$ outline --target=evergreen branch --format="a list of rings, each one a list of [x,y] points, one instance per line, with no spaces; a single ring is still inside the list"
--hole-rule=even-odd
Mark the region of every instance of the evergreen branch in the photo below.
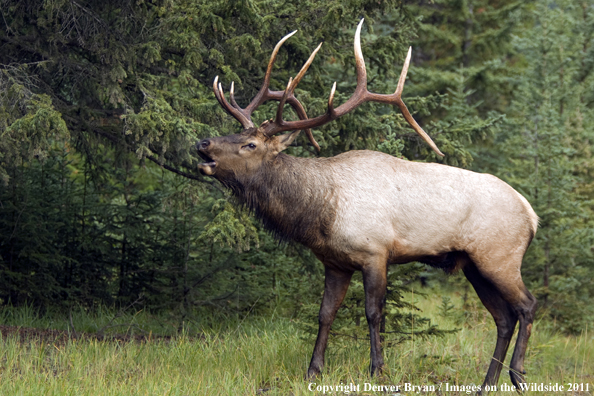
[[[195,282],[188,288],[187,287],[187,291],[185,290],[185,294],[189,294],[190,291],[203,283],[211,277],[220,271],[228,268],[229,264],[233,263],[232,257],[233,259],[234,255],[228,255],[227,258],[224,263],[200,278]]]
[[[164,168],[165,169],[184,177],[194,180],[202,182],[205,181],[203,178],[198,176],[189,174],[166,164],[162,163],[156,158],[152,156],[145,155],[145,159],[146,158]]]
[[[194,180],[208,184],[212,186],[216,186],[214,183],[206,180],[200,176],[191,174],[178,169],[174,167],[161,162],[156,157],[149,155],[145,155],[144,158],[146,158],[163,168],[174,173],[189,179]],[[99,128],[89,124],[90,123],[85,122],[85,126],[92,131],[97,134],[107,139],[113,143],[117,145],[124,143],[129,151],[133,151],[132,150],[127,143],[102,130]],[[78,123],[76,117],[67,116],[63,116],[67,118],[74,124]],[[222,192],[218,186],[216,188]]]
[[[79,8],[84,12],[94,19],[98,22],[105,27],[108,27],[106,23],[100,19],[93,13],[89,10],[83,6],[79,4],[75,1],[72,1],[72,5],[73,4]]]

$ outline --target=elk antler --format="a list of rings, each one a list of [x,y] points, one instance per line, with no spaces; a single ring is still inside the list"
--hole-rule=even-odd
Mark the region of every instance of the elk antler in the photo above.
[[[226,101],[223,91],[222,86],[218,81],[217,75],[213,83],[213,90],[218,101],[224,109],[241,123],[244,129],[255,127],[251,119],[251,115],[255,109],[268,100],[281,100],[286,92],[282,91],[273,91],[269,89],[270,77],[276,57],[280,48],[285,41],[298,31],[293,31],[282,38],[276,45],[271,55],[268,65],[263,84],[258,93],[244,110],[236,102],[234,96],[234,83],[231,84],[230,93],[230,103]],[[307,115],[302,105],[292,93],[284,99],[283,106],[286,101],[292,106],[301,120],[308,119]],[[311,130],[306,127],[304,130],[310,141],[319,152],[320,147],[313,137]],[[316,53],[319,49],[319,45],[305,65],[310,65]],[[301,79],[302,75],[298,79],[296,78],[297,83]]]
[[[330,94],[326,113],[315,118],[296,121],[283,121],[282,116],[282,108],[285,98],[281,99],[278,109],[276,119],[272,122],[262,126],[263,132],[269,136],[286,131],[317,127],[325,124],[351,111],[364,102],[372,101],[397,105],[406,120],[412,127],[438,155],[444,156],[432,140],[417,123],[411,115],[401,97],[411,57],[411,49],[410,47],[394,94],[389,95],[373,93],[367,90],[367,80],[365,64],[361,49],[360,38],[361,29],[364,19],[362,19],[357,28],[354,41],[354,50],[356,62],[357,86],[352,97],[339,107],[335,109],[333,105],[333,100],[336,87],[335,82]],[[295,79],[289,82],[285,92],[286,100],[290,98],[299,80]],[[304,68],[309,67],[311,56]],[[305,72],[302,68],[301,74]]]
[[[281,44],[295,32],[283,37],[274,50],[269,63],[263,86],[249,105],[243,110],[234,104],[233,91],[231,91],[231,99],[233,106],[228,104],[225,99],[220,84],[217,90],[215,78],[215,94],[223,107],[232,115],[240,121],[245,128],[254,127],[250,115],[260,104],[269,99],[279,100],[276,117],[273,121],[266,121],[260,125],[261,132],[269,136],[287,131],[305,130],[310,141],[319,151],[319,146],[312,136],[310,129],[323,125],[353,110],[363,103],[370,101],[392,104],[398,106],[406,120],[411,126],[439,156],[444,156],[432,140],[418,124],[411,115],[401,97],[411,57],[411,49],[410,47],[394,94],[379,94],[368,91],[366,69],[360,42],[360,34],[364,18],[357,26],[354,42],[354,51],[356,63],[357,84],[354,94],[343,104],[336,108],[332,105],[336,87],[336,81],[331,90],[326,113],[312,119],[308,119],[302,106],[294,95],[295,88],[311,64],[321,45],[316,48],[295,79],[290,79],[285,91],[270,91],[268,87],[272,65]],[[300,120],[296,121],[284,121],[282,116],[285,103],[289,103],[298,113]]]

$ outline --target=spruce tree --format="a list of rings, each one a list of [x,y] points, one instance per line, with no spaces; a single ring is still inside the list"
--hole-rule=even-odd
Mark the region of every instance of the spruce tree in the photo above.
[[[577,332],[589,321],[593,312],[589,302],[593,295],[589,286],[593,273],[591,248],[594,243],[594,236],[591,217],[592,195],[588,193],[588,176],[592,171],[591,145],[593,121],[589,86],[592,80],[590,69],[584,67],[591,57],[592,23],[590,9],[572,1],[539,1],[532,13],[531,26],[514,39],[513,43],[524,67],[510,104],[508,123],[499,136],[498,154],[510,161],[501,161],[501,171],[505,179],[527,197],[540,217],[540,226],[533,244],[525,260],[524,270],[545,313],[555,318],[560,328],[566,331]]]

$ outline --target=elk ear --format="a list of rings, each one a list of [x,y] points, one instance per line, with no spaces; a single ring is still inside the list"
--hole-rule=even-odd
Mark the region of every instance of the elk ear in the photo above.
[[[278,151],[281,152],[291,145],[292,143],[298,135],[300,131],[301,130],[298,130],[288,134],[282,135],[278,137],[279,141],[279,146]]]

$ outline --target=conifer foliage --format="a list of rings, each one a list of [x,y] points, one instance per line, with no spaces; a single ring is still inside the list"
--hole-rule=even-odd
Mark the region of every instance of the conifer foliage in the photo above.
[[[322,290],[322,266],[298,246],[280,246],[246,213],[237,208],[221,186],[198,175],[194,145],[200,138],[239,132],[239,125],[219,107],[212,93],[212,81],[217,74],[226,91],[234,80],[237,101],[244,107],[259,89],[272,48],[288,31],[299,30],[281,49],[272,74],[271,89],[283,89],[320,41],[325,43],[296,92],[310,117],[323,113],[332,82],[337,81],[336,106],[348,98],[356,85],[352,44],[354,28],[362,16],[366,18],[362,41],[371,91],[393,93],[408,46],[413,44],[413,59],[404,93],[413,114],[445,153],[447,164],[493,173],[512,184],[531,201],[542,221],[524,268],[546,309],[566,331],[579,331],[591,314],[592,293],[587,286],[594,273],[592,130],[593,6],[587,1],[434,1],[430,2],[309,0],[296,2],[261,0],[226,1],[218,0],[168,1],[0,0],[0,304],[33,304],[39,307],[106,304],[124,306],[139,300],[150,309],[169,311],[178,323],[211,315],[273,312],[308,317]],[[302,136],[287,152],[301,156],[331,156],[347,150],[370,148],[413,160],[438,161],[397,112],[381,104],[367,104],[313,132],[322,149],[319,155]],[[414,265],[392,270],[386,332],[408,326],[397,310],[406,305],[401,297],[422,267]],[[342,310],[344,331],[357,334],[362,315],[360,286],[356,282]],[[269,103],[254,112],[256,124],[273,116],[277,103]],[[436,332],[428,323],[427,334]]]

